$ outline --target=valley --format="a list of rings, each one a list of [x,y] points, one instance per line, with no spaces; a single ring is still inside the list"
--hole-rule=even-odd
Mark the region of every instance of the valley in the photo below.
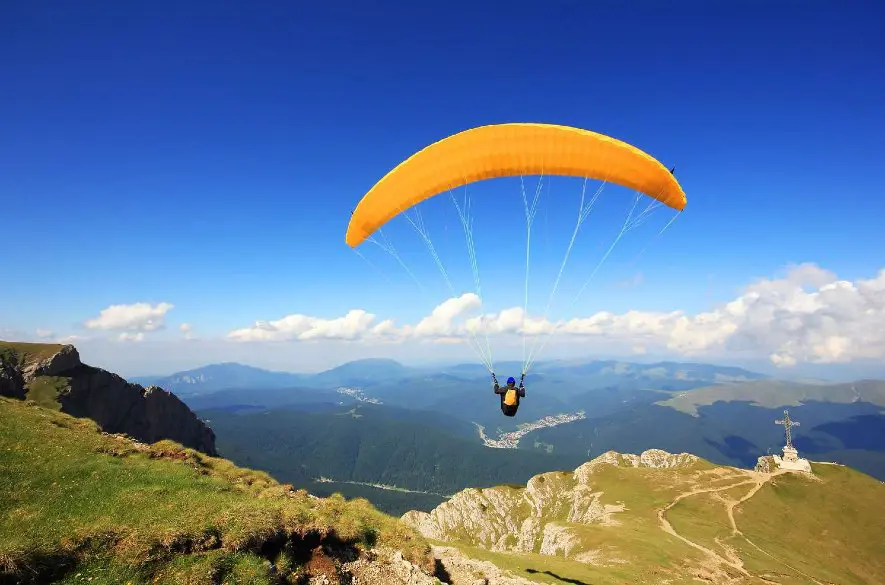
[[[537,421],[526,423],[520,423],[517,431],[505,432],[500,433],[496,439],[491,438],[486,435],[485,429],[482,425],[475,423],[481,440],[485,446],[493,448],[509,448],[513,449],[517,448],[522,437],[533,431],[544,428],[553,427],[579,420],[587,418],[582,410],[578,412],[547,416]]]

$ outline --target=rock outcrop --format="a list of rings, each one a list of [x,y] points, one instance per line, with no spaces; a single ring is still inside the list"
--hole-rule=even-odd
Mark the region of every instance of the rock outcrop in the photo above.
[[[597,551],[583,548],[573,529],[575,525],[603,524],[618,525],[617,514],[625,509],[624,503],[616,500],[603,501],[604,492],[593,486],[593,475],[603,466],[661,469],[691,469],[700,459],[692,454],[673,454],[653,449],[638,455],[607,452],[577,468],[574,472],[550,472],[531,477],[524,489],[505,486],[481,489],[471,488],[462,491],[430,512],[409,511],[400,518],[428,539],[466,542],[497,552],[536,553],[571,558],[585,562],[604,562]]]
[[[117,375],[82,363],[75,347],[71,345],[53,347],[39,344],[16,343],[0,345],[0,395],[22,399],[30,396],[35,388],[51,388],[61,411],[75,416],[93,419],[105,432],[126,434],[142,442],[151,443],[164,439],[172,440],[210,455],[217,455],[214,432],[173,394],[158,387],[145,387],[130,383]],[[42,398],[47,399],[44,391]]]
[[[772,455],[768,455],[766,456],[761,456],[757,458],[757,462],[753,470],[760,473],[773,473],[777,468],[777,464]]]
[[[460,585],[537,585],[537,581],[531,581],[513,574],[509,571],[500,568],[491,562],[470,558],[454,547],[431,546],[438,563],[438,577],[443,584]]]
[[[26,397],[26,382],[23,374],[14,361],[10,359],[5,359],[4,355],[0,353],[0,395],[14,398],[23,399]]]

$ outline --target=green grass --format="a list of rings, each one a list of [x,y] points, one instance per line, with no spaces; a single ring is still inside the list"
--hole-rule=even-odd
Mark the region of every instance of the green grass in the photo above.
[[[668,504],[685,487],[695,470],[682,474],[666,470],[619,467],[603,465],[596,468],[590,483],[594,492],[602,492],[601,503],[613,505],[621,501],[627,509],[613,514],[616,525],[591,524],[587,525],[564,522],[571,505],[567,498],[559,499],[559,504],[551,502],[544,508],[542,517],[545,524],[551,522],[567,527],[580,544],[578,551],[599,551],[604,567],[565,558],[537,554],[542,540],[540,536],[535,543],[535,552],[529,554],[495,553],[479,547],[475,536],[462,530],[453,531],[451,536],[459,547],[471,556],[492,562],[526,578],[545,583],[563,583],[546,571],[565,579],[594,584],[659,583],[664,577],[679,578],[686,559],[697,561],[701,554],[681,541],[662,532],[657,519],[657,510]],[[532,481],[540,489],[563,493],[573,490],[576,483],[570,473],[544,474]],[[519,506],[518,518],[513,519],[518,525],[529,515],[530,507]],[[522,499],[523,490],[508,487],[510,497]]]
[[[814,465],[819,481],[794,474],[780,475],[734,511],[738,528],[765,552],[759,551],[739,535],[733,537],[725,502],[706,492],[684,497],[665,514],[678,534],[727,558],[726,546],[736,552],[752,576],[743,578],[742,585],[762,585],[762,577],[787,585],[811,584],[807,574],[823,582],[851,585],[885,583],[885,524],[882,520],[885,486],[871,477],[843,467]],[[750,478],[734,469],[729,480],[715,474],[697,473],[697,469],[677,470],[598,466],[591,477],[592,491],[602,493],[602,503],[624,502],[626,509],[613,515],[616,525],[562,523],[560,511],[544,516],[542,521],[565,525],[580,544],[576,551],[598,551],[598,565],[558,556],[541,555],[536,552],[529,554],[497,553],[479,547],[474,537],[456,529],[452,533],[455,545],[470,556],[491,562],[524,577],[546,583],[561,583],[565,580],[594,584],[623,583],[696,583],[695,577],[709,559],[703,553],[663,531],[656,514],[679,495],[692,489],[724,488]],[[717,492],[726,500],[737,501],[751,491],[752,483]],[[567,490],[570,483],[556,475],[545,477],[545,486],[557,482]],[[735,568],[719,567],[734,577],[741,577]],[[521,511],[518,524],[526,513]],[[549,504],[544,511],[555,509]]]
[[[17,368],[23,368],[27,365],[40,362],[51,357],[60,351],[64,346],[56,344],[44,344],[0,341],[0,362],[10,364]],[[58,393],[68,385],[69,379],[65,377],[39,376],[30,381],[26,386],[25,390],[27,398],[34,401],[39,405],[54,410],[59,410]]]
[[[457,547],[469,557],[494,563],[498,568],[535,582],[559,585],[563,583],[574,582],[596,585],[648,585],[661,583],[663,578],[668,578],[671,585],[683,585],[696,584],[697,581],[656,564],[638,566],[630,563],[614,564],[608,567],[597,567],[563,558],[530,553],[505,553],[493,552],[482,548],[461,545]],[[443,546],[452,546],[446,543],[434,543]]]
[[[10,360],[14,357],[19,364],[22,365],[50,358],[62,349],[64,345],[56,344],[48,344],[17,342],[0,341],[0,360]]]
[[[667,518],[677,533],[695,542],[720,553],[715,539],[726,540],[731,536],[731,527],[727,514],[725,504],[712,494],[702,493],[682,499],[665,514]],[[752,486],[741,486],[745,494]]]
[[[32,400],[38,405],[53,410],[60,410],[61,406],[58,397],[60,392],[69,385],[69,378],[65,377],[47,376],[39,376],[32,380],[27,386],[27,391],[26,395],[27,399]]]
[[[718,401],[747,401],[764,408],[773,408],[783,406],[799,406],[802,402],[817,401],[848,404],[854,402],[860,395],[864,401],[880,406],[885,406],[885,382],[874,380],[851,383],[825,384],[805,384],[774,380],[761,380],[732,384],[723,384],[698,388],[684,392],[655,404],[671,407],[678,411],[699,417],[698,408],[711,405]]]
[[[885,485],[866,475],[846,467],[813,464],[813,471],[821,481],[817,482],[792,474],[779,476],[765,486],[752,498],[735,509],[738,528],[759,547],[818,579],[846,585],[878,583],[885,583]],[[763,556],[769,567],[793,575],[797,573],[777,562]]]
[[[0,469],[4,470],[0,499],[0,575],[23,577],[34,569],[44,578],[60,578],[66,583],[85,582],[82,575],[94,576],[90,583],[214,582],[207,575],[230,575],[233,583],[270,583],[267,560],[291,570],[294,554],[267,553],[285,543],[294,547],[308,539],[338,541],[361,547],[379,544],[395,548],[429,571],[433,564],[426,542],[398,521],[375,510],[366,500],[345,501],[340,495],[318,501],[278,483],[264,473],[237,467],[223,459],[213,458],[166,440],[145,448],[120,437],[99,434],[95,423],[10,399],[0,398]]]

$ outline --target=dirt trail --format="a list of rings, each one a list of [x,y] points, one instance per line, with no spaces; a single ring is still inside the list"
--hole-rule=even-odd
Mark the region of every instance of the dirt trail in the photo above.
[[[726,491],[738,486],[756,483],[750,479],[740,481],[725,486],[714,488],[702,488],[690,490],[680,494],[669,504],[664,508],[658,511],[658,516],[662,529],[669,534],[677,538],[692,547],[704,553],[709,557],[724,565],[730,566],[745,576],[751,576],[744,568],[742,562],[738,557],[737,559],[727,558],[714,551],[683,536],[677,533],[665,516],[666,512],[682,500],[693,495]]]
[[[750,490],[744,496],[738,500],[722,499],[726,504],[726,509],[732,529],[732,534],[736,536],[738,535],[743,536],[743,534],[738,528],[735,520],[734,513],[735,507],[745,502],[751,498],[769,481],[774,477],[788,471],[780,469],[774,472],[764,474],[756,472],[752,472],[757,476],[754,478],[755,486]]]
[[[739,536],[761,553],[777,561],[817,585],[833,585],[826,582],[822,582],[794,567],[764,550],[749,539],[741,532],[737,526],[734,514],[735,507],[749,500],[767,483],[773,478],[790,471],[779,469],[771,473],[764,473],[753,471],[746,472],[749,478],[726,486],[715,488],[694,489],[681,493],[667,506],[657,512],[663,530],[681,540],[692,547],[705,553],[713,560],[736,569],[743,575],[749,577],[754,577],[768,583],[777,583],[758,575],[751,575],[744,567],[743,562],[733,548],[720,541],[717,536],[715,542],[726,552],[724,556],[677,533],[666,518],[665,513],[683,499],[695,495],[706,493],[716,493],[719,499],[724,503],[731,527],[733,536]],[[746,484],[753,484],[752,488],[738,500],[723,497],[718,494]]]

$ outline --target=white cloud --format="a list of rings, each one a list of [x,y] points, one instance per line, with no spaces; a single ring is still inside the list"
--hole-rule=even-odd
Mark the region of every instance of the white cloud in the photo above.
[[[156,305],[141,302],[127,305],[112,305],[102,310],[98,317],[87,320],[84,324],[86,328],[96,330],[147,332],[162,329],[165,325],[165,314],[175,306],[171,304],[163,302]]]
[[[45,339],[52,338],[55,334],[50,330],[41,328],[37,328],[35,333],[37,338],[41,339]]]
[[[124,332],[120,333],[117,339],[122,342],[140,342],[144,340],[144,333],[142,332],[134,333]]]
[[[227,335],[229,339],[237,341],[283,341],[296,340],[300,341],[321,340],[353,340],[370,335],[382,335],[393,330],[392,322],[387,321],[380,323],[374,328],[370,327],[376,316],[361,310],[351,310],[345,316],[333,319],[325,319],[298,314],[292,314],[275,321],[258,321],[251,327],[234,330]]]
[[[374,324],[376,316],[363,310],[356,309],[337,319],[324,319],[297,314],[269,322],[257,322],[251,327],[232,331],[227,338],[240,341],[339,340],[375,342],[380,341],[426,340],[441,344],[463,342],[469,335],[499,337],[521,340],[522,332],[543,339],[557,326],[556,342],[581,339],[583,344],[594,340],[606,348],[622,347],[625,352],[640,354],[658,350],[679,356],[726,356],[754,358],[763,357],[778,366],[791,366],[800,363],[844,363],[859,359],[885,359],[885,268],[874,278],[848,282],[811,263],[791,267],[782,278],[761,279],[746,287],[736,299],[705,312],[690,315],[679,309],[667,312],[628,311],[622,314],[603,312],[554,323],[527,315],[518,307],[473,317],[467,315],[481,307],[480,298],[471,293],[446,300],[415,325],[398,327],[390,319]]]
[[[471,311],[478,309],[482,305],[479,297],[471,292],[458,297],[451,298],[436,307],[429,316],[421,320],[415,327],[413,332],[416,337],[451,337],[459,332],[455,324],[455,320]]]

